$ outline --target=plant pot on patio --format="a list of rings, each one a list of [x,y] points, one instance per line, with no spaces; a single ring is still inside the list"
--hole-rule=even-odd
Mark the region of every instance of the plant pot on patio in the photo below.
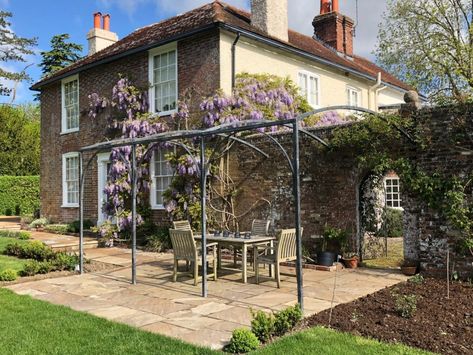
[[[358,267],[358,264],[359,260],[357,256],[353,256],[350,258],[343,258],[342,260],[345,267],[350,269],[354,269]]]
[[[336,254],[332,252],[329,252],[326,251],[322,252],[318,252],[317,255],[317,265],[328,266],[332,266],[336,259]]]
[[[401,271],[404,275],[409,276],[413,276],[417,273],[418,267],[418,262],[413,260],[404,260],[404,261],[401,266]]]

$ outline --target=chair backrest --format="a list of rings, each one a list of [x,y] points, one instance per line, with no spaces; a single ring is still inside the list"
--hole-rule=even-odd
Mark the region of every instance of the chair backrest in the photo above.
[[[192,230],[191,227],[191,226],[188,220],[183,220],[181,221],[175,221],[173,222],[173,226],[175,230]]]
[[[177,259],[195,260],[197,254],[197,250],[195,241],[191,230],[184,230],[170,229],[169,232],[174,254]]]
[[[296,248],[296,229],[286,229],[281,231],[278,237],[277,249],[277,253],[279,261],[292,261],[297,259]],[[301,227],[301,236],[303,231]]]
[[[269,233],[270,220],[261,220],[255,219],[254,221],[253,219],[251,231],[252,235],[268,235]]]

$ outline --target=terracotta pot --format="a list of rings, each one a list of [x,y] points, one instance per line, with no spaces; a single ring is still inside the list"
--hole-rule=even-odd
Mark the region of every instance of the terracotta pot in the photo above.
[[[357,257],[353,257],[349,259],[343,259],[343,262],[346,268],[354,269],[358,267],[358,259]]]
[[[401,266],[401,271],[404,275],[409,276],[414,276],[417,272],[417,266]]]

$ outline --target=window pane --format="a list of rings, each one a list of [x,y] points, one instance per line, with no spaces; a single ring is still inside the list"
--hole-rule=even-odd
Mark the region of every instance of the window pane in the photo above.
[[[177,95],[176,92],[177,85],[176,56],[176,51],[170,51],[170,52],[161,54],[154,57],[154,84],[155,112],[161,112],[173,110],[176,108]]]

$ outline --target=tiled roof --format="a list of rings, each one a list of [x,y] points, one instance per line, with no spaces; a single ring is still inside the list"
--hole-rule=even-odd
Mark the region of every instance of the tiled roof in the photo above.
[[[194,31],[219,24],[224,24],[254,33],[279,42],[282,44],[318,57],[323,60],[369,76],[375,78],[378,72],[382,72],[383,81],[406,90],[412,89],[407,85],[366,59],[356,56],[351,59],[344,58],[318,40],[289,29],[289,43],[269,36],[251,25],[250,14],[246,12],[219,1],[215,1],[183,14],[139,29],[110,46],[92,55],[86,57],[42,80],[33,85],[32,89],[38,89],[42,86],[63,77],[70,72],[76,72],[109,60],[113,60],[118,56],[123,56],[134,51],[144,50],[153,46],[158,43],[181,35],[190,34]]]

